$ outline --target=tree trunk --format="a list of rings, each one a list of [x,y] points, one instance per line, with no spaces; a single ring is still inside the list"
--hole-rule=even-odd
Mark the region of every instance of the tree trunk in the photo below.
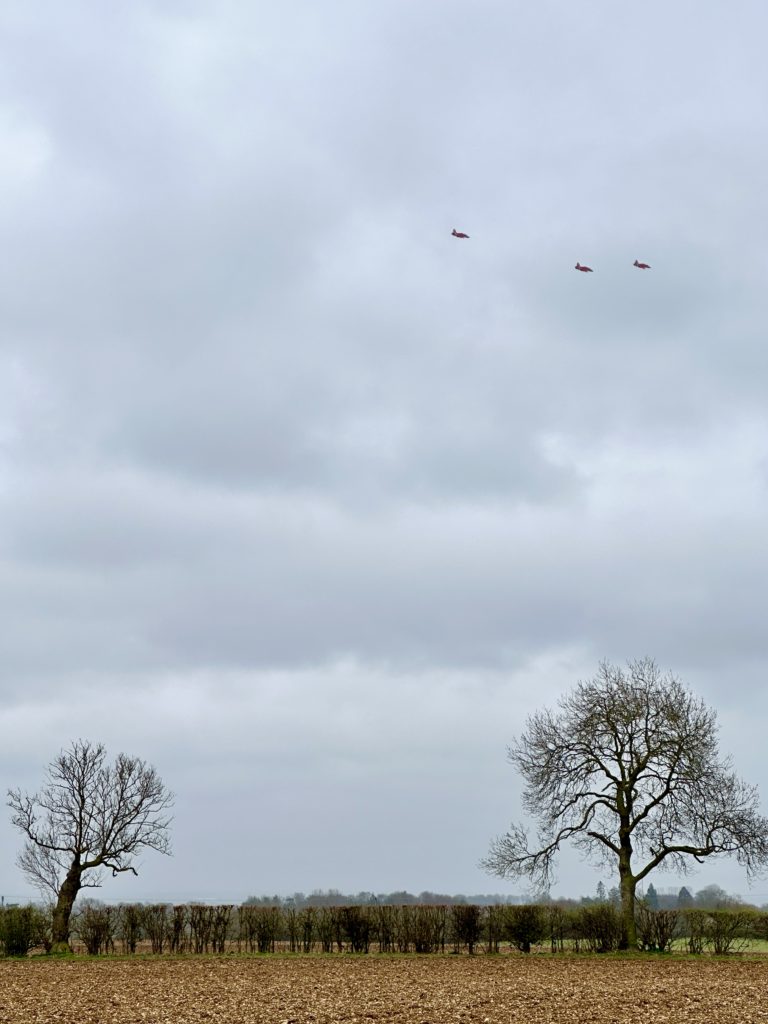
[[[637,938],[635,918],[635,899],[636,881],[632,874],[631,867],[631,855],[632,851],[631,842],[628,835],[621,838],[621,851],[619,861],[621,904],[622,932],[619,948],[623,950],[637,950]]]
[[[70,928],[70,919],[74,903],[81,887],[81,878],[82,870],[79,858],[75,857],[58,894],[57,903],[53,913],[52,924],[52,952],[59,952],[72,951],[69,944]]]

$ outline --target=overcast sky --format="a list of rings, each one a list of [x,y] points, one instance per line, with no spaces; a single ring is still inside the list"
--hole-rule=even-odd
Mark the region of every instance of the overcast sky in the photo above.
[[[4,789],[38,787],[48,761],[78,736],[150,760],[176,795],[173,859],[147,853],[138,876],[107,882],[104,899],[228,899],[298,890],[520,892],[477,867],[492,838],[521,816],[520,789],[505,752],[531,712],[595,673],[599,661],[652,656],[718,709],[723,749],[768,801],[765,755],[768,567],[768,273],[767,10],[761,0],[567,4],[564,0],[317,0],[31,4],[9,1],[0,12],[0,762]],[[33,892],[13,862],[21,843],[4,814],[0,823],[0,893],[16,898]],[[685,884],[749,892],[736,864],[709,864]],[[555,891],[589,893],[605,874],[567,856]]]

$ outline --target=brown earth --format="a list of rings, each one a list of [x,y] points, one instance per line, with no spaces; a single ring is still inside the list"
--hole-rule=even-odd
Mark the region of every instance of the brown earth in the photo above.
[[[26,961],[0,961],[0,1020],[5,1024],[254,1024],[357,1022],[361,1024],[553,1024],[749,1024],[768,1021],[768,959],[718,961],[702,959],[535,957],[368,956],[334,955],[299,957],[213,957],[64,960],[37,958]]]

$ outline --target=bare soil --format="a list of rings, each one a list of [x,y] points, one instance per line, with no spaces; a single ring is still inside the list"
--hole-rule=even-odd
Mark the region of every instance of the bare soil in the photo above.
[[[424,1024],[635,1024],[750,1024],[768,1021],[768,959],[716,960],[691,958],[592,958],[508,955],[496,957],[333,955],[319,956],[149,958],[0,961],[0,1020],[5,1024],[282,1024],[329,1024],[337,1022]]]

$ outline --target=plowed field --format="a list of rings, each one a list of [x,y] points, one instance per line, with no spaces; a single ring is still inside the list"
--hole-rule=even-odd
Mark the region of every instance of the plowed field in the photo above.
[[[747,1024],[768,1021],[768,960],[626,959],[503,956],[499,957],[356,957],[342,955],[325,957],[126,959],[0,961],[0,1020],[5,1024],[214,1024],[281,1024],[329,1024],[335,1022],[426,1024],[561,1024],[688,1024]]]

